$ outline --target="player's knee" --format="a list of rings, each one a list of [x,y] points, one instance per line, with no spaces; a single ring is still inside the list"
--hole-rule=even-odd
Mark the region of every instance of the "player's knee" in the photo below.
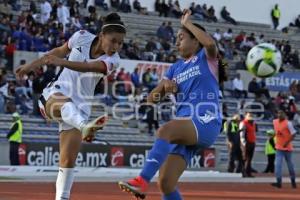
[[[164,139],[168,141],[172,140],[171,139],[169,132],[168,127],[164,125],[165,126],[160,127],[156,132],[156,134],[157,138]]]
[[[170,182],[169,178],[165,177],[163,177],[159,179],[158,182],[158,186],[160,190],[163,194],[168,194],[174,191],[175,188],[176,187],[170,184],[171,180]]]
[[[65,168],[73,168],[75,165],[75,160],[71,158],[64,158],[60,160],[60,167]]]

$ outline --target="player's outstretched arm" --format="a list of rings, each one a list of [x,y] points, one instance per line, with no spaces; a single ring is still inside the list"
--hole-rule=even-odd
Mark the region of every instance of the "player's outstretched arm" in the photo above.
[[[46,64],[53,64],[53,65],[65,67],[75,71],[82,72],[94,72],[106,74],[107,72],[107,68],[106,64],[102,61],[83,62],[73,61],[66,60],[62,58],[60,58],[56,56],[51,55],[47,55],[46,54],[45,59]]]
[[[39,67],[44,65],[48,63],[45,62],[45,59],[46,55],[51,55],[56,56],[62,58],[66,57],[66,55],[68,55],[70,51],[66,42],[65,44],[59,47],[53,49],[40,58],[39,58],[35,60],[30,63],[22,65],[17,68],[16,73],[17,77],[21,78],[25,75],[32,71],[33,71]]]
[[[207,55],[208,57],[212,58],[216,58],[217,54],[217,48],[214,39],[208,34],[193,24],[191,20],[190,21],[191,11],[187,9],[185,9],[181,18],[181,24],[193,33],[193,34],[204,47],[206,49]]]
[[[150,93],[147,98],[147,103],[157,103],[161,101],[163,97],[167,94],[173,94],[177,92],[177,87],[175,82],[167,79],[163,79],[158,85],[158,86],[153,89]]]

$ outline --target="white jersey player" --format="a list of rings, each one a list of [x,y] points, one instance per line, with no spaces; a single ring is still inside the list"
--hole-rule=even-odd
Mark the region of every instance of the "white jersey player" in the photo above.
[[[59,120],[60,144],[60,150],[59,171],[56,184],[56,200],[69,199],[74,176],[74,169],[75,163],[80,147],[82,139],[89,140],[94,137],[95,131],[102,127],[107,120],[106,116],[101,116],[90,122],[88,120],[91,112],[91,108],[89,100],[93,97],[95,88],[100,79],[115,70],[118,65],[119,59],[118,51],[120,50],[126,33],[126,29],[118,14],[112,13],[106,16],[106,17],[100,33],[96,36],[86,31],[79,31],[73,34],[69,41],[62,46],[53,49],[41,58],[36,60],[31,63],[20,66],[16,72],[18,77],[22,77],[26,74],[45,64],[51,64],[63,67],[56,78],[44,90],[39,103],[43,115],[48,118]],[[68,60],[64,59],[68,54]]]
[[[117,52],[110,56],[106,54],[102,55],[97,58],[93,58],[91,54],[91,44],[98,38],[94,35],[84,30],[81,30],[75,33],[74,33],[67,43],[68,47],[71,51],[68,57],[68,61],[72,61],[87,62],[100,61],[104,63],[107,68],[107,73],[89,72],[81,72],[72,70],[67,68],[63,68],[58,74],[56,78],[45,88],[39,102],[40,109],[42,114],[46,117],[45,108],[45,103],[53,94],[60,93],[65,95],[63,96],[69,97],[82,113],[82,116],[87,120],[90,115],[91,111],[91,100],[94,96],[95,88],[97,84],[103,77],[111,72],[116,69],[119,64],[120,57]],[[68,130],[74,127],[67,122],[61,121],[59,129],[60,131],[64,130]],[[45,59],[47,63],[54,63],[53,58],[49,57]],[[70,120],[72,120],[72,116],[69,116]],[[88,133],[83,133],[84,137]],[[84,127],[78,127],[79,130]]]

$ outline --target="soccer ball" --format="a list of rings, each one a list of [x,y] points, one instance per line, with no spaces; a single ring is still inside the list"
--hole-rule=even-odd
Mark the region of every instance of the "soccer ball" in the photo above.
[[[282,62],[282,57],[280,52],[273,44],[267,43],[262,43],[253,47],[248,53],[246,61],[246,65],[249,72],[258,77],[263,78],[272,76],[279,72]]]

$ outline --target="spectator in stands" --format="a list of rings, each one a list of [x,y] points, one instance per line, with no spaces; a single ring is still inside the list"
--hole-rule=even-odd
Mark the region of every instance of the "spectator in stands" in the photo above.
[[[10,37],[9,37],[7,45],[5,48],[5,56],[7,60],[7,69],[12,70],[13,68],[13,58],[14,52],[15,52],[17,48],[15,39],[14,39]]]
[[[213,6],[210,6],[209,10],[208,8],[208,17],[209,21],[217,22],[218,21],[216,16],[215,15],[215,10]]]
[[[175,41],[175,36],[174,31],[172,26],[172,22],[170,21],[168,21],[166,28],[165,27],[168,37],[168,41],[171,41],[173,44]]]
[[[152,105],[147,105],[146,108],[146,121],[148,125],[148,132],[150,136],[153,136],[154,134],[153,130],[153,126],[154,124],[155,132],[159,127],[158,116],[158,112],[157,107],[156,107]]]
[[[246,39],[246,35],[244,31],[241,31],[235,38],[235,42],[236,48],[240,48],[241,43]]]
[[[147,15],[148,14],[147,9],[146,7],[142,7],[139,1],[138,0],[134,0],[133,4],[133,8],[138,11],[139,14]]]
[[[206,4],[203,4],[202,8],[204,16],[207,21],[209,20],[209,18],[207,6]]]
[[[287,63],[290,64],[297,69],[300,69],[299,54],[298,50],[295,49],[294,52],[289,55],[288,55],[287,59]]]
[[[295,20],[294,24],[292,23],[290,23],[290,26],[294,26],[295,27],[300,28],[300,15],[298,15],[298,16]]]
[[[274,173],[274,165],[276,149],[275,148],[275,133],[273,129],[269,129],[271,130],[267,130],[266,132],[268,136],[268,138],[265,144],[265,155],[267,156],[268,160],[268,161],[265,171],[264,169],[264,173]]]
[[[244,90],[243,82],[240,78],[240,74],[236,74],[238,75],[234,78],[233,83],[234,96],[237,98],[239,98],[243,95],[244,98],[247,98],[247,92],[248,91]]]
[[[261,87],[254,76],[253,78],[249,83],[248,88],[248,92],[253,93],[257,96],[255,97],[261,97],[261,95],[265,95],[269,100],[270,96],[268,89],[262,84],[261,83]]]
[[[10,15],[12,12],[12,6],[7,2],[9,1],[3,1],[5,2],[1,2],[0,5],[0,13],[2,13],[6,15]]]
[[[192,2],[190,5],[189,9],[191,10],[192,15],[194,15],[195,11],[195,2]]]
[[[222,38],[222,34],[220,33],[220,29],[216,29],[216,31],[213,35],[213,38],[217,40],[215,41],[220,41]]]
[[[120,2],[120,0],[110,0],[111,7],[115,9],[119,10]]]
[[[160,39],[168,40],[169,39],[168,36],[168,32],[166,28],[166,22],[163,22],[159,28],[157,29],[156,36]]]
[[[76,30],[78,30],[82,29],[82,24],[81,24],[79,16],[74,16],[76,17],[72,17],[71,20],[72,25],[71,26],[75,27]]]
[[[264,40],[264,34],[261,34],[260,36],[256,38],[256,43],[258,44],[266,42]]]
[[[157,72],[157,68],[155,67],[153,68],[152,69],[152,70],[150,74],[151,78],[151,87],[152,89],[150,91],[156,87],[158,85],[159,79]]]
[[[106,11],[108,11],[108,4],[104,1],[106,0],[96,0],[95,3],[95,5],[100,7],[104,9]]]
[[[65,31],[66,27],[66,26],[69,22],[70,24],[70,13],[68,8],[64,5],[62,4],[64,3],[60,2],[58,4],[57,12],[57,16],[58,22],[63,24],[64,28]]]
[[[161,13],[161,0],[155,0],[154,7],[154,11],[159,13],[160,15]]]
[[[243,177],[254,177],[252,174],[252,169],[251,165],[253,156],[255,151],[256,136],[256,132],[258,131],[256,123],[255,123],[251,113],[249,112],[245,114],[245,119],[240,123],[239,128],[240,132],[241,148],[243,152],[243,155],[245,163],[243,171]]]
[[[177,0],[174,2],[174,4],[171,10],[172,14],[177,18],[180,18],[182,15],[182,11],[180,7],[179,1]]]
[[[274,30],[276,30],[279,24],[280,16],[281,15],[280,10],[278,5],[277,3],[271,11],[271,15],[273,24]]]
[[[226,122],[225,121],[224,127],[223,129],[227,137],[227,144],[228,148],[229,160],[227,171],[232,172],[236,171],[238,173],[242,172],[243,162],[242,154],[240,146],[240,141],[239,126],[240,118],[239,114],[235,114],[232,118],[232,119]],[[236,159],[238,161],[238,165],[236,168],[235,163]]]
[[[297,107],[295,103],[295,97],[293,96],[289,96],[288,99],[287,109],[286,113],[288,120],[292,121],[293,120],[295,115],[297,112]]]
[[[273,183],[272,186],[280,188],[282,187],[282,161],[284,157],[285,159],[288,167],[291,180],[292,187],[296,189],[296,177],[293,163],[292,158],[293,147],[292,142],[293,141],[295,137],[297,132],[294,127],[292,123],[287,120],[285,112],[279,109],[278,114],[278,118],[273,121],[274,128],[275,132],[276,142],[275,148],[276,146],[275,168],[276,183]]]
[[[11,126],[10,130],[6,136],[9,142],[10,146],[9,156],[11,165],[20,165],[19,160],[19,146],[22,142],[22,135],[23,129],[22,122],[20,116],[17,112],[16,112],[12,114],[13,121],[13,125]]]
[[[143,87],[144,86],[149,90],[147,91],[151,91],[152,89],[152,87],[151,82],[152,84],[151,75],[151,68],[147,68],[147,70],[143,73],[142,78]]]
[[[241,42],[239,49],[245,52],[248,52],[251,48],[255,46],[255,40],[252,39],[252,37],[247,37],[246,39]]]
[[[130,13],[131,11],[130,1],[128,0],[122,0],[120,5],[119,10],[121,10],[121,11],[126,13]]]
[[[41,18],[41,22],[42,24],[46,24],[48,21],[50,17],[50,14],[52,10],[52,7],[50,3],[46,0],[42,0],[41,4],[40,5]]]
[[[31,12],[35,14],[36,12],[37,14],[37,10],[36,5],[34,1],[30,1],[30,3],[29,8]]]
[[[224,6],[221,11],[221,17],[226,21],[232,24],[237,25],[237,21],[236,23],[235,19],[232,18],[230,14],[226,9],[226,6]]]
[[[291,52],[291,48],[292,49],[290,44],[288,40],[287,40],[283,46],[282,55],[283,53],[283,58],[286,62],[287,58]]]
[[[159,16],[169,17],[168,16],[170,11],[170,7],[169,4],[166,3],[165,0],[161,0],[163,1],[158,5],[160,5],[159,8],[158,13],[159,11]]]
[[[135,93],[134,93],[135,95],[140,94],[141,85],[140,82],[140,77],[138,72],[138,68],[135,68],[133,73],[131,75],[131,80],[135,88]]]
[[[224,40],[229,41],[231,41],[233,39],[233,35],[232,30],[230,27],[226,32],[223,33],[223,36]]]
[[[70,5],[70,10],[69,8],[70,16],[73,17],[80,16],[80,8],[78,7],[80,7],[78,2],[76,1],[77,2],[72,2]]]
[[[200,20],[204,20],[205,18],[204,10],[203,9],[200,4],[197,4],[194,9],[193,15],[196,19]]]

